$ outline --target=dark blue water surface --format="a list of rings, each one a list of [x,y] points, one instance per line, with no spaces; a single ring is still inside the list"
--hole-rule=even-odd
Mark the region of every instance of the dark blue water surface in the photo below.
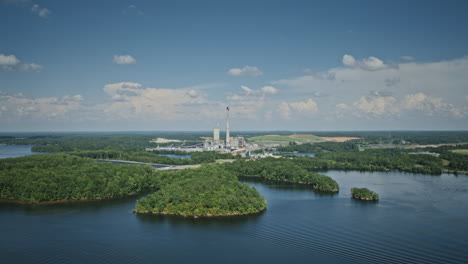
[[[114,200],[43,205],[24,205],[5,202],[0,203],[0,263],[217,263],[460,263],[466,263],[468,258],[468,176],[441,175],[433,176],[396,172],[375,172],[371,173],[331,171],[324,173],[336,179],[342,189],[337,195],[321,195],[304,186],[253,181],[246,182],[261,192],[268,201],[268,209],[259,215],[225,218],[199,219],[138,215],[132,213],[137,196]],[[351,187],[367,187],[379,193],[381,200],[377,202],[366,202],[351,200],[348,194]]]

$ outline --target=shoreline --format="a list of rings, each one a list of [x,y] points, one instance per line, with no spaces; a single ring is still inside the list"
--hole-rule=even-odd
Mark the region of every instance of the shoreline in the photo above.
[[[380,200],[378,199],[369,198],[359,197],[355,197],[351,195],[351,198],[356,200],[365,201],[371,201],[376,202]]]
[[[25,201],[13,198],[0,198],[0,201],[2,201],[20,204],[41,205],[53,204],[57,204],[69,202],[89,202],[103,200],[109,200],[127,197],[136,196],[144,192],[140,192],[138,193],[132,193],[115,196],[107,197],[90,198],[76,199],[63,199],[59,200],[43,201],[37,202]]]
[[[188,215],[172,213],[164,212],[140,212],[136,210],[131,211],[135,214],[141,215],[166,216],[176,217],[191,218],[195,219],[200,218],[213,218],[220,217],[218,218],[231,217],[239,216],[256,215],[261,214],[267,210],[267,209],[266,205],[265,208],[257,212],[249,213],[237,213],[218,215],[210,215],[212,214],[204,215]]]
[[[340,189],[336,189],[328,191],[324,191],[313,188],[313,183],[300,182],[296,182],[288,180],[283,180],[268,178],[263,177],[259,176],[239,176],[237,177],[246,178],[250,178],[261,179],[269,181],[285,183],[297,184],[302,185],[307,185],[312,186],[312,190],[317,191],[315,192],[330,193],[338,193]],[[325,176],[327,176],[326,174]]]

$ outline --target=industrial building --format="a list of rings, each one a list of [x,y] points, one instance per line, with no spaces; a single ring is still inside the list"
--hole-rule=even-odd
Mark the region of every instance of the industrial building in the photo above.
[[[228,105],[226,108],[226,137],[223,141],[220,137],[220,130],[218,126],[213,129],[213,138],[208,138],[201,144],[199,144],[192,146],[161,147],[153,148],[146,150],[157,150],[178,151],[193,152],[210,151],[231,152],[229,153],[239,154],[246,153],[252,150],[258,149],[258,145],[248,145],[243,137],[230,137],[230,110]]]
[[[203,148],[208,151],[219,151],[230,152],[245,153],[247,145],[245,139],[242,137],[230,137],[230,110],[228,105],[226,111],[226,137],[224,141],[220,140],[220,132],[219,128],[213,128],[213,135],[212,139],[205,140]]]

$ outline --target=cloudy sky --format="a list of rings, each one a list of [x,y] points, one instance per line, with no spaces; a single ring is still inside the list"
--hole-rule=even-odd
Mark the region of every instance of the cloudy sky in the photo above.
[[[0,131],[71,131],[208,130],[224,123],[224,109],[229,104],[232,115],[232,130],[289,130],[293,131],[348,130],[435,130],[468,129],[468,1],[240,1],[150,1],[128,0],[104,1],[0,0]]]

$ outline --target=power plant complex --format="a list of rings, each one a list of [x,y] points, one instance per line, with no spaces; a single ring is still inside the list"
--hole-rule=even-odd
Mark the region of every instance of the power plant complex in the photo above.
[[[258,145],[250,145],[246,144],[244,137],[230,137],[230,110],[228,105],[226,108],[226,136],[224,140],[220,138],[220,131],[219,127],[213,128],[213,137],[205,138],[205,142],[191,146],[185,146],[185,145],[170,147],[159,147],[146,150],[153,150],[176,151],[194,152],[201,151],[211,151],[228,152],[238,154],[246,153],[252,150],[258,149]]]

